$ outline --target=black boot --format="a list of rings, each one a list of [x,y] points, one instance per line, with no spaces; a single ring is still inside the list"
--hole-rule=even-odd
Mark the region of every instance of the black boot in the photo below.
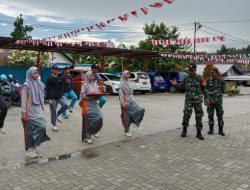
[[[225,133],[223,131],[223,126],[219,126],[219,133],[221,136],[225,136]]]
[[[184,125],[183,130],[181,134],[181,137],[186,137],[187,131],[187,127],[185,126]]]
[[[215,126],[211,125],[210,124],[208,134],[210,134],[210,135],[214,133],[214,127]]]
[[[199,140],[204,140],[204,138],[201,133],[201,132],[202,131],[197,129],[197,133],[196,138],[201,139]]]

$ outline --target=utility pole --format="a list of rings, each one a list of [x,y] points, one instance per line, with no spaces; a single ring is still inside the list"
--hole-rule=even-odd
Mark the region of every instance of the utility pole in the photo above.
[[[198,22],[194,22],[194,40],[193,38],[194,42],[193,40],[194,46],[194,50],[193,55],[196,56],[196,34],[198,30],[199,29],[203,26]]]
[[[193,40],[194,46],[194,52],[193,53],[195,57],[196,54],[196,38],[197,26],[196,28],[197,22],[194,22],[194,40],[193,38],[194,42]]]

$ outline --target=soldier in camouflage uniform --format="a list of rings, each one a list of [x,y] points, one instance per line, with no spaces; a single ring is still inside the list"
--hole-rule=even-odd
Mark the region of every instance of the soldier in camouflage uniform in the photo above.
[[[213,134],[214,132],[214,112],[216,109],[216,113],[218,120],[219,129],[219,133],[221,136],[225,136],[225,132],[224,134],[223,129],[224,124],[223,117],[224,112],[223,109],[223,103],[222,99],[224,91],[224,87],[225,85],[224,81],[220,76],[220,74],[217,68],[216,67],[212,67],[211,72],[211,77],[206,80],[206,86],[205,101],[205,105],[207,105],[207,110],[209,122],[209,129],[208,134]]]
[[[195,136],[201,140],[205,140],[201,133],[201,131],[203,127],[202,123],[203,109],[202,110],[203,95],[205,88],[205,83],[201,76],[196,74],[196,65],[191,63],[188,67],[188,71],[189,73],[180,84],[176,85],[176,81],[171,81],[172,84],[177,86],[180,90],[184,90],[186,92],[185,95],[185,104],[183,114],[184,112],[182,126],[183,124],[183,130],[181,134],[182,137],[186,137],[187,132],[187,128],[189,125],[189,121],[191,117],[193,108],[194,108],[196,123],[197,135]]]

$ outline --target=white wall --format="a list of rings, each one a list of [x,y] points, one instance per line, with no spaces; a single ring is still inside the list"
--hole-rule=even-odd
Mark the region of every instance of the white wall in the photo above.
[[[53,52],[54,53],[49,53],[49,59],[50,63],[68,63],[72,64],[72,61],[66,57],[61,53]],[[52,57],[53,55],[53,59]]]

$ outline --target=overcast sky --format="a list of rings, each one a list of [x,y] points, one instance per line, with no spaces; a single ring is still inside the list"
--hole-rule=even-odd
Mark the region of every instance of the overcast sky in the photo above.
[[[226,39],[223,43],[229,48],[234,47],[239,48],[246,47],[250,42],[250,0],[177,0],[171,5],[166,3],[160,8],[152,8],[148,6],[153,3],[163,1],[161,0],[73,0],[69,1],[65,0],[0,0],[0,36],[9,36],[13,28],[13,24],[7,24],[6,21],[13,21],[21,12],[24,16],[25,24],[37,24],[74,28],[87,27],[130,12],[144,7],[148,7],[148,15],[144,15],[140,11],[137,18],[130,14],[128,20],[124,23],[117,19],[109,25],[103,30],[98,29],[97,31],[93,32],[82,31],[78,37],[66,40],[83,41],[103,41],[112,40],[116,45],[123,43],[127,45],[137,45],[138,41],[146,38],[142,29],[145,23],[150,23],[154,21],[158,23],[162,22],[169,26],[174,25],[178,26],[182,37],[193,38],[194,21],[200,22],[203,26],[197,33],[197,37],[209,37],[215,35],[223,35],[222,32],[232,36],[225,35]],[[56,29],[35,27],[31,35],[37,38],[47,37],[55,35],[62,34],[71,30]],[[204,51],[215,52],[223,44],[220,42],[208,42],[210,43],[198,44],[197,51]],[[240,22],[220,22],[221,21],[242,21]],[[211,22],[219,22],[221,23],[209,23]]]

